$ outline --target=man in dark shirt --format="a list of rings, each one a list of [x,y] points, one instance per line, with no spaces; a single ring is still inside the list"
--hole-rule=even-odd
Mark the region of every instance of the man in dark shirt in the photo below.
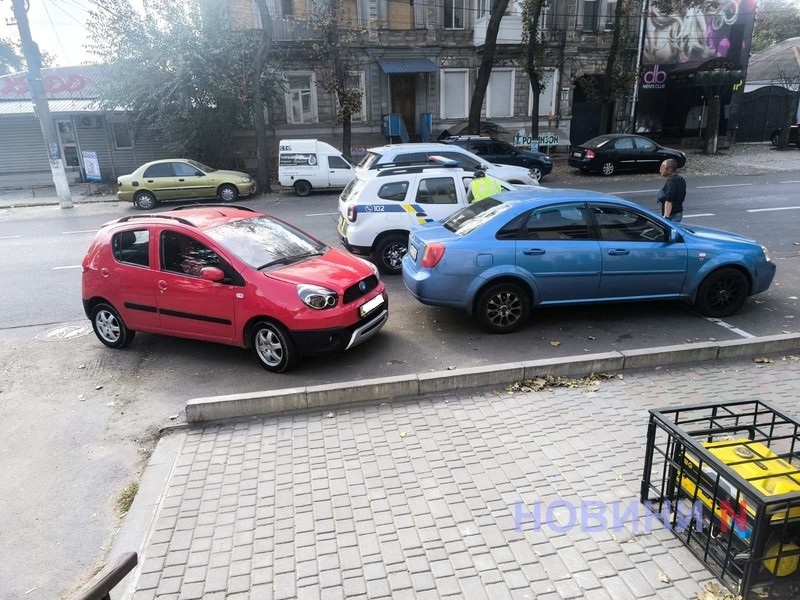
[[[686,181],[681,175],[677,174],[677,162],[673,159],[667,159],[660,164],[660,174],[667,179],[658,196],[658,200],[662,207],[662,216],[674,222],[681,222],[683,214],[683,204],[686,193]]]

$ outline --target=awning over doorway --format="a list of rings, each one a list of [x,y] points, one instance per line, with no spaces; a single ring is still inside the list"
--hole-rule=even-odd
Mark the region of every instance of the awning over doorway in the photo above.
[[[378,63],[385,74],[404,74],[427,73],[434,73],[438,71],[436,64],[430,60],[425,58],[379,58]]]

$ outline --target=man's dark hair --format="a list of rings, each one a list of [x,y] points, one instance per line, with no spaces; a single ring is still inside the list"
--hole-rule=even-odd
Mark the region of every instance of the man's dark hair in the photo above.
[[[479,169],[474,172],[474,178],[480,178],[485,177],[485,173],[483,170]]]

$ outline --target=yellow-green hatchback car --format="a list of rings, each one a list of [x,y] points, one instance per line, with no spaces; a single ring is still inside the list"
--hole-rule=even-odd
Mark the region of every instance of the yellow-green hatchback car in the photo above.
[[[117,196],[119,200],[133,203],[138,209],[151,210],[160,202],[173,200],[200,199],[217,199],[221,202],[234,202],[237,198],[256,194],[256,183],[247,173],[241,172],[215,169],[190,159],[164,159],[146,163],[130,174],[118,177],[117,184]]]

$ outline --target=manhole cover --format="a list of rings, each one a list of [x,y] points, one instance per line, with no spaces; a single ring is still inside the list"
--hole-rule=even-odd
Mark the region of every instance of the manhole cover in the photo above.
[[[90,323],[71,323],[61,325],[45,332],[37,334],[34,339],[40,341],[55,341],[70,340],[84,336],[92,332],[92,328]]]

